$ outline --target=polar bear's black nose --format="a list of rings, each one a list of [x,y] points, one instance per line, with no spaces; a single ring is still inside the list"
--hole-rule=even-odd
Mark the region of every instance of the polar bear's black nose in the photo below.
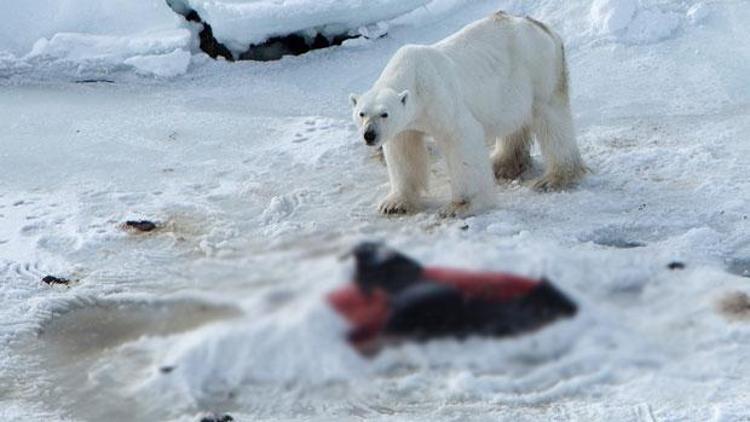
[[[369,129],[365,131],[364,136],[366,143],[371,144],[375,141],[376,137],[376,133],[373,129]]]

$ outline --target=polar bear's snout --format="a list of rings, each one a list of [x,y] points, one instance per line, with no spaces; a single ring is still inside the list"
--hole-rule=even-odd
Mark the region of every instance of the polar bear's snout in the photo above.
[[[372,126],[366,126],[363,133],[363,137],[367,145],[372,146],[376,145],[378,136],[377,137],[377,132],[375,128]]]

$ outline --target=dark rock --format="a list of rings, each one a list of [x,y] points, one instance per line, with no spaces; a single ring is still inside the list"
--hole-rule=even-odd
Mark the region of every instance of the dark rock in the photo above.
[[[97,83],[107,83],[111,84],[115,83],[115,81],[106,79],[85,79],[83,80],[78,80],[74,82],[77,83],[82,84]]]
[[[192,10],[184,16],[186,20],[197,23],[202,25],[203,27],[199,34],[200,49],[214,59],[221,57],[229,61],[234,61],[234,57],[230,50],[216,39],[213,34],[211,25],[203,21],[196,11]]]
[[[325,48],[331,45],[329,40],[324,36],[322,34],[318,33],[314,39],[311,45],[311,49],[318,49]]]
[[[250,45],[246,51],[239,55],[240,60],[245,60],[266,61],[277,60],[286,55],[300,55],[312,49],[307,43],[305,37],[297,34],[289,34],[291,35],[273,37],[260,44]]]
[[[172,372],[176,367],[177,366],[163,366],[159,368],[159,371],[164,374],[167,374]]]
[[[42,278],[42,282],[43,282],[49,285],[64,285],[68,286],[71,281],[71,280],[63,278],[56,277],[54,276],[48,275]]]
[[[156,223],[146,220],[130,220],[125,222],[124,226],[129,229],[133,229],[142,232],[149,232],[154,230],[158,227]]]
[[[218,415],[213,414],[211,415],[201,417],[200,422],[230,422],[234,421],[234,419],[230,414]]]
[[[680,270],[685,269],[686,266],[685,263],[677,261],[672,261],[674,262],[670,262],[667,266],[668,269],[673,270]]]
[[[617,238],[604,238],[600,239],[595,239],[594,243],[601,246],[614,247],[614,248],[625,249],[637,248],[646,246],[646,244],[641,242]]]

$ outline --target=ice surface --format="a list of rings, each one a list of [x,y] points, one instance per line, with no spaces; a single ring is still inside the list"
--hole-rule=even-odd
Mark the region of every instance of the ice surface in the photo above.
[[[165,5],[164,0],[109,0],[105,1],[87,0],[34,0],[28,1],[0,0],[0,9],[3,21],[0,27],[0,52],[6,52],[21,57],[29,52],[34,44],[42,38],[50,39],[59,33],[74,33],[82,35],[99,35],[130,36],[144,32],[177,28],[181,19]]]
[[[131,1],[109,1],[73,0],[57,1],[37,0],[26,2],[15,2],[8,0],[0,0],[0,7],[3,17],[3,23],[0,27],[0,77],[35,68],[38,75],[43,70],[51,74],[63,73],[86,77],[108,74],[119,69],[134,69],[125,62],[131,58],[130,63],[145,63],[139,56],[151,56],[152,65],[157,61],[173,63],[165,77],[185,72],[176,61],[178,55],[173,52],[178,49],[189,51],[193,44],[193,37],[188,25],[161,0]],[[154,76],[160,72],[149,72],[143,72]],[[184,54],[179,60],[185,61]]]
[[[186,74],[161,81],[143,69],[184,71],[185,55],[179,26],[159,29],[175,37],[151,37],[145,27],[85,36],[75,27],[38,35],[47,39],[30,59],[0,53],[0,284],[0,420],[191,420],[202,411],[229,413],[237,420],[696,420],[747,420],[749,326],[746,318],[727,317],[720,309],[725,300],[748,292],[746,272],[750,248],[750,163],[749,9],[742,2],[640,1],[619,29],[602,33],[591,1],[473,1],[438,0],[390,22],[389,37],[355,42],[271,63],[223,63],[192,57]],[[440,220],[434,212],[449,197],[444,166],[437,154],[428,210],[410,217],[380,218],[374,206],[387,191],[387,170],[356,137],[349,116],[348,93],[365,91],[397,48],[406,43],[431,43],[498,9],[535,16],[561,32],[568,45],[573,107],[582,153],[594,173],[568,192],[538,194],[519,182],[498,185],[493,210],[465,220]],[[447,340],[393,347],[370,361],[359,357],[339,337],[345,326],[322,304],[322,295],[349,279],[349,263],[340,257],[360,239],[382,239],[426,263],[549,277],[580,304],[581,315],[520,338]],[[111,83],[72,84],[66,69],[134,58],[141,69],[121,63],[102,72]],[[120,223],[141,218],[160,222],[160,230],[138,235],[121,230]],[[70,287],[50,287],[40,281],[47,274],[76,280]],[[673,260],[686,263],[683,270],[667,269]],[[139,34],[132,46],[123,40]]]
[[[378,24],[404,14],[426,4],[428,0],[379,0],[375,1],[347,0],[312,1],[308,0],[266,1],[259,0],[233,1],[175,0],[168,5],[164,0],[127,1],[123,0],[102,1],[88,0],[37,0],[21,3],[10,0],[0,0],[0,10],[4,21],[0,28],[0,77],[3,73],[14,74],[30,62],[32,66],[62,69],[76,67],[76,74],[109,73],[119,69],[127,59],[131,63],[144,63],[142,59],[133,57],[143,55],[152,56],[170,54],[176,49],[192,50],[197,54],[197,27],[189,24],[174,11],[197,10],[204,21],[212,26],[214,36],[237,54],[246,51],[249,45],[262,42],[274,36],[299,33],[313,37],[318,33],[333,36],[361,30],[369,35],[368,26],[383,33]],[[174,62],[175,53],[149,61]],[[164,75],[173,76],[179,73],[180,66],[176,66]],[[148,75],[160,75],[160,72],[147,71]]]
[[[101,67],[106,69],[124,65],[131,66],[141,73],[170,77],[185,73],[191,57],[191,53],[183,48],[189,48],[191,41],[191,33],[184,28],[150,33],[144,33],[132,36],[88,35],[73,33],[58,33],[49,40],[43,38],[36,42],[31,51],[26,57],[27,62],[42,63],[46,62],[74,64],[82,69]]]

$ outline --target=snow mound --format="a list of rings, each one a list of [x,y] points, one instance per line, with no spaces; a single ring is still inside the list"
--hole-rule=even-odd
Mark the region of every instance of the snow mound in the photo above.
[[[165,76],[172,76],[186,72],[187,67],[185,53],[177,55],[176,50],[189,51],[193,42],[193,36],[182,18],[177,15],[161,0],[147,0],[135,2],[116,0],[101,2],[89,0],[68,0],[64,1],[41,0],[4,7],[0,2],[0,11],[5,16],[0,32],[0,74],[12,74],[20,69],[48,69],[55,74],[63,73],[67,70],[77,75],[104,74],[123,68],[137,72]],[[160,66],[155,66],[155,60],[161,62]],[[170,62],[169,70],[165,67]]]
[[[300,0],[175,0],[169,3],[176,10],[194,9],[206,23],[211,24],[215,38],[234,52],[244,52],[249,45],[261,43],[273,37],[295,33],[301,33],[313,36],[317,33],[328,35],[337,35],[358,29],[363,26],[395,18],[428,3],[428,0],[322,0],[316,1]]]
[[[624,40],[635,43],[647,43],[654,42],[669,38],[678,28],[681,22],[681,18],[677,13],[671,12],[665,12],[658,10],[644,10],[639,12],[628,26],[627,30],[624,36]]]
[[[107,71],[124,65],[131,66],[140,74],[151,74],[159,76],[170,77],[185,73],[190,62],[191,54],[186,49],[191,45],[191,32],[186,29],[174,29],[126,36],[95,35],[72,33],[62,33],[54,35],[50,40],[43,38],[34,44],[33,50],[23,59],[33,63],[75,63],[81,72],[91,69],[101,69]]]
[[[595,0],[592,5],[590,13],[594,31],[601,34],[610,34],[625,29],[633,19],[637,9],[637,5],[636,0]]]
[[[36,42],[43,38],[51,39],[58,33],[74,33],[82,35],[104,35],[125,37],[144,32],[178,28],[182,20],[167,7],[163,0],[109,0],[105,1],[87,0],[35,0],[26,2],[0,1],[0,11],[3,17],[3,22],[0,26],[0,52],[4,51],[20,57],[28,53]]]
[[[683,20],[681,14],[673,11],[663,10],[656,7],[652,8],[645,8],[635,0],[595,0],[592,4],[590,11],[590,16],[592,32],[599,36],[610,37],[617,41],[632,44],[643,44],[657,42],[671,37],[679,28]],[[700,3],[690,9],[686,14],[688,20],[693,23],[698,22],[704,18],[707,13]]]
[[[144,74],[152,74],[161,77],[174,77],[185,73],[190,63],[191,56],[191,52],[181,49],[175,49],[173,52],[160,55],[141,55],[132,57],[124,61],[125,64],[133,66],[137,72]]]
[[[148,0],[133,2],[118,0],[99,2],[93,0],[39,1],[9,5],[0,2],[3,24],[0,28],[0,76],[48,68],[50,74],[73,73],[77,75],[108,74],[116,70],[127,69],[143,74],[170,77],[184,73],[188,67],[187,51],[196,51],[199,25],[188,23],[182,16],[194,10],[212,29],[215,40],[227,47],[238,57],[252,45],[290,35],[304,37],[309,43],[326,44],[319,39],[321,35],[330,43],[338,37],[354,34],[375,37],[382,35],[387,27],[380,23],[404,14],[426,4],[430,0],[350,0],[346,1],[274,0]]]
[[[73,33],[60,33],[55,35],[50,39],[43,38],[35,43],[27,58],[44,57],[81,61],[93,60],[122,61],[129,57],[146,54],[165,54],[188,45],[190,41],[190,32],[184,28],[164,31],[126,36],[96,35]]]
[[[694,5],[688,10],[687,15],[688,20],[693,24],[698,24],[705,20],[709,16],[710,12],[708,7],[704,3],[699,3]]]

